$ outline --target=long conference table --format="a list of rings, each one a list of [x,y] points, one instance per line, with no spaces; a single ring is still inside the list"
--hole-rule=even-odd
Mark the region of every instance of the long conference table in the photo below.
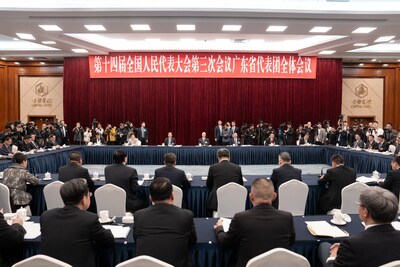
[[[229,249],[223,249],[219,247],[213,230],[213,226],[217,220],[216,218],[194,218],[197,236],[197,242],[191,250],[192,259],[196,266],[201,267],[226,267],[231,266],[230,263],[233,252]],[[320,266],[317,250],[320,242],[326,241],[331,243],[340,242],[341,238],[332,238],[316,237],[310,234],[306,226],[306,221],[329,221],[333,216],[321,215],[323,216],[294,216],[294,224],[296,235],[295,243],[289,249],[307,258],[312,266]],[[131,229],[126,239],[115,239],[115,244],[112,250],[101,254],[101,267],[109,267],[114,266],[135,256],[135,249],[132,231],[132,224],[130,224]],[[40,235],[38,238],[24,241],[24,257],[29,257],[40,253]],[[344,226],[339,227],[346,231],[351,235],[361,232],[364,228],[357,215],[351,215],[352,221]],[[34,221],[38,222],[39,218],[35,216]]]

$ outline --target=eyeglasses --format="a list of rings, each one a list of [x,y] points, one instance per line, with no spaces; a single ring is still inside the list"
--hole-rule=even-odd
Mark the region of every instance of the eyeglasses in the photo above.
[[[361,207],[364,207],[365,209],[365,205],[362,204],[362,203],[355,201],[355,203]]]

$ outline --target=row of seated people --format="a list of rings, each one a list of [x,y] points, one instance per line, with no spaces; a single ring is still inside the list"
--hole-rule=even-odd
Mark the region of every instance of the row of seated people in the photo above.
[[[49,210],[42,214],[40,220],[41,236],[40,253],[57,259],[77,267],[95,267],[97,256],[94,247],[98,249],[108,247],[114,243],[114,238],[110,230],[103,228],[97,215],[87,211],[90,205],[90,191],[85,179],[77,178],[68,181],[61,186],[60,194],[66,206]],[[400,232],[396,231],[390,223],[395,219],[399,208],[397,198],[388,190],[377,187],[368,187],[361,192],[359,199],[359,217],[366,227],[365,231],[346,238],[339,244],[320,244],[320,260],[327,266],[377,266],[400,259]],[[223,227],[223,220],[219,220],[214,226],[214,231],[219,244],[224,248],[230,248],[237,252],[233,254],[232,266],[245,267],[249,260],[267,251],[279,247],[288,249],[294,243],[296,234],[294,228],[292,213],[275,209],[272,204],[276,196],[272,180],[259,178],[253,181],[249,196],[253,205],[252,209],[235,214],[227,232]],[[195,226],[192,212],[172,205],[174,197],[171,182],[166,178],[154,179],[150,186],[150,197],[154,205],[134,213],[133,235],[136,256],[148,255],[178,267],[194,266],[188,249],[195,244],[197,239]],[[0,212],[0,266],[9,266],[18,259],[18,253],[26,231],[21,225],[23,220],[18,217],[12,221],[10,226],[4,219],[4,215]]]

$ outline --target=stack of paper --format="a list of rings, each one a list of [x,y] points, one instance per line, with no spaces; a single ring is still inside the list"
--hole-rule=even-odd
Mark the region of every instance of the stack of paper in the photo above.
[[[311,234],[315,236],[324,236],[337,238],[338,237],[346,237],[350,235],[346,232],[335,226],[329,224],[328,222],[324,221],[306,221],[307,227]]]
[[[24,239],[34,239],[41,235],[40,226],[40,224],[38,223],[29,222],[25,222],[24,221],[23,226],[27,233],[25,234]]]
[[[356,181],[363,183],[377,182],[378,179],[377,178],[367,177],[365,176],[361,176],[357,178]]]
[[[224,231],[224,232],[228,232],[230,226],[231,220],[232,219],[224,218],[219,218],[222,220],[222,224]]]
[[[130,227],[126,227],[119,225],[103,225],[104,228],[107,229],[111,230],[112,234],[113,234],[114,238],[126,238],[130,231]]]

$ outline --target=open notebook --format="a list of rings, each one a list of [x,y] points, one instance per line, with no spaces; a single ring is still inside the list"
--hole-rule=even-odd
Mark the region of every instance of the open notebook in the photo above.
[[[336,226],[334,226],[325,221],[306,221],[305,223],[307,224],[307,228],[311,234],[315,236],[319,236],[334,237],[334,238],[341,237],[345,237],[349,236],[349,234]]]

